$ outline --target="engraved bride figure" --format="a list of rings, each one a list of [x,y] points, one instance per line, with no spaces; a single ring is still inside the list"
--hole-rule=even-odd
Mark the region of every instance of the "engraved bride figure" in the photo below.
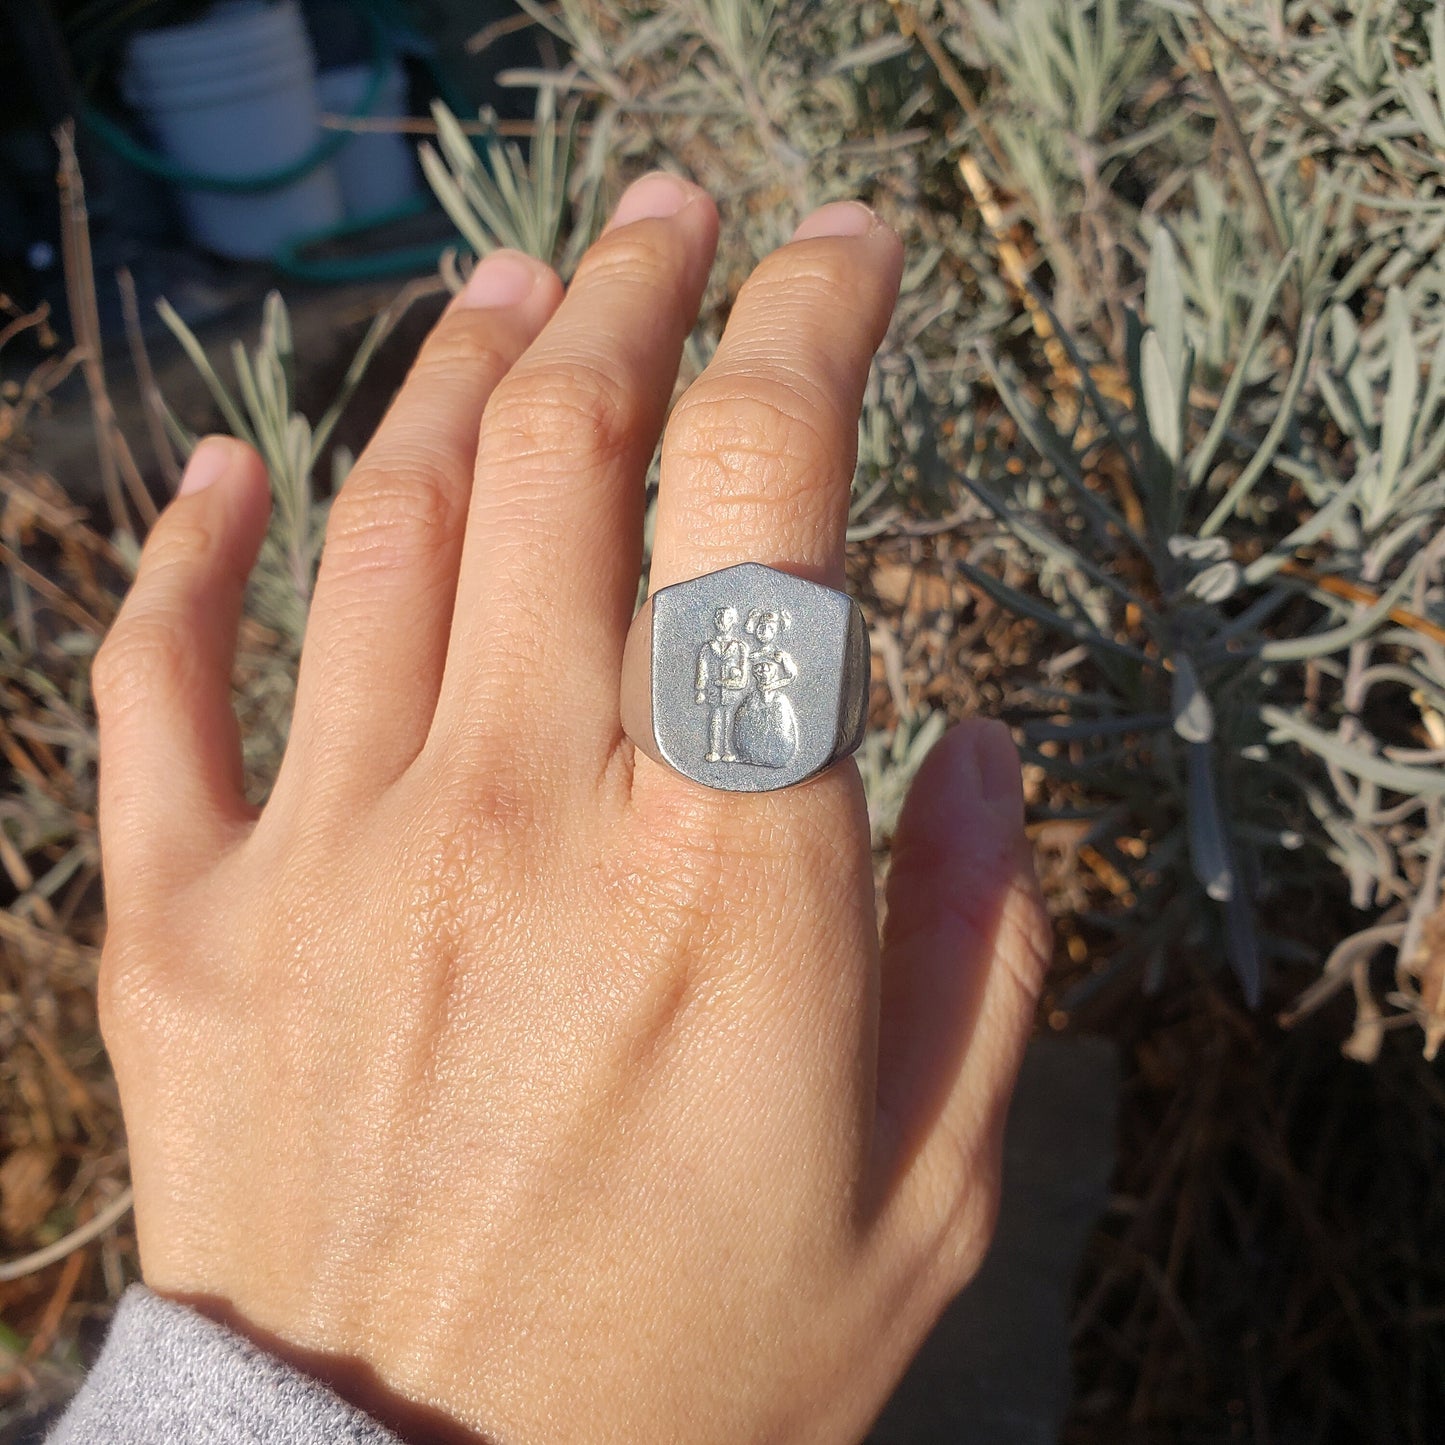
[[[758,640],[748,659],[753,685],[736,713],[733,742],[740,760],[759,766],[779,769],[793,757],[797,747],[797,718],[791,703],[783,691],[797,678],[797,667],[790,655],[775,643],[780,631],[792,625],[788,611],[777,608],[751,610],[745,629]]]

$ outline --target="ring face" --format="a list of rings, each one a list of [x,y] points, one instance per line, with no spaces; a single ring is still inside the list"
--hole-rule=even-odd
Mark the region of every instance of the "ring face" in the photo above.
[[[868,679],[868,641],[860,611],[847,594],[750,562],[658,590],[634,622],[624,673],[623,721],[631,737],[650,754],[703,785],[729,791],[770,791],[806,780],[857,747],[863,733]]]

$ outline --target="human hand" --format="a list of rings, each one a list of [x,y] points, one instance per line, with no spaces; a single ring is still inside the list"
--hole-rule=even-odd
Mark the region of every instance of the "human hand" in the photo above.
[[[619,728],[619,673],[639,568],[644,476],[716,245],[716,209],[698,189],[655,175],[633,186],[566,293],[550,269],[509,252],[486,259],[423,347],[412,374],[335,503],[305,646],[287,756],[264,811],[246,805],[228,678],[243,586],[266,526],[270,498],[259,459],[236,441],[205,441],[146,545],[137,582],[94,667],[102,747],[101,821],[110,924],[101,977],[102,1022],[126,1109],[144,1278],[286,1355],[407,1436],[502,1442],[848,1441],[861,1435],[938,1312],[981,1263],[997,1202],[1002,1124],[1043,966],[1047,938],[1023,837],[1018,761],[1001,724],[970,722],[949,733],[925,762],[899,825],[880,955],[864,799],[853,763],[778,794],[712,793],[635,754]],[[713,363],[675,408],[665,442],[651,582],[659,586],[750,559],[838,586],[861,394],[902,270],[898,238],[860,206],[817,211],[743,288]]]

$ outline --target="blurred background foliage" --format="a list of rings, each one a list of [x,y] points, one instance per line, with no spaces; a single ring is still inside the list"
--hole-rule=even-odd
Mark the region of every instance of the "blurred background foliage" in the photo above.
[[[1006,716],[1024,742],[1030,818],[1060,939],[1045,1025],[1082,1018],[1118,1037],[1132,1059],[1115,1210],[1085,1271],[1076,1320],[1076,1440],[1427,1440],[1445,1395],[1439,1166],[1445,1155],[1445,1093],[1428,1067],[1445,1035],[1445,166],[1445,9],[1424,0],[1008,0],[519,0],[548,61],[501,74],[535,117],[524,129],[437,109],[422,165],[463,243],[442,269],[455,287],[474,253],[516,245],[570,272],[625,182],[653,165],[684,170],[718,196],[724,220],[720,257],[678,384],[705,366],[745,275],[817,203],[860,195],[901,231],[909,253],[901,300],[866,393],[850,519],[850,578],[874,629],[873,729],[861,753],[880,871],[907,782],[947,721],[977,710]],[[11,984],[27,1009],[0,1013],[0,1046],[65,1028],[100,937],[86,669],[149,516],[142,482],[106,415],[103,368],[88,360],[111,524],[93,530],[30,456],[25,425],[76,355],[0,395],[1,537],[11,596],[0,639],[5,745],[16,783],[0,805],[0,859],[16,893],[0,924],[28,972]],[[331,441],[339,413],[404,302],[379,317],[328,407],[302,408],[286,307],[269,300],[258,344],[218,363],[171,313],[226,423],[267,455],[279,501],[239,654],[238,695],[257,792],[275,771],[327,502],[351,458]],[[76,1225],[78,1201],[125,1169],[120,1147],[61,1169],[68,1137],[118,1138],[118,1117],[99,1045],[66,1053],[71,1114],[55,1124],[54,1080],[10,1079],[16,1098],[52,1098],[0,1179],[0,1234],[43,1246]],[[45,326],[41,315],[0,314],[0,345]],[[192,440],[156,397],[155,427],[182,452]],[[118,1294],[126,1265],[107,1245],[104,1287]],[[1318,1050],[1276,1030],[1311,1016]],[[1359,1084],[1332,1055],[1338,1047],[1375,1070]]]

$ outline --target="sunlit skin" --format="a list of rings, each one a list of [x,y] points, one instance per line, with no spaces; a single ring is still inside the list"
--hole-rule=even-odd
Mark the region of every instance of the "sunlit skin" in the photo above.
[[[925,763],[900,822],[880,948],[864,795],[851,760],[803,786],[766,795],[709,792],[635,752],[618,724],[619,668],[640,565],[643,483],[717,242],[714,202],[686,182],[652,175],[632,187],[567,288],[540,262],[497,252],[447,310],[334,506],[306,641],[288,753],[264,812],[246,803],[228,679],[243,587],[267,523],[270,499],[261,462],[237,441],[206,440],[147,544],[136,583],[94,669],[102,732],[102,833],[110,922],[101,979],[102,1018],[127,1117],[144,1279],[275,1349],[411,1439],[508,1442],[841,1442],[859,1439],[940,1309],[980,1265],[997,1205],[1001,1129],[1048,948],[1023,831],[1018,759],[1001,724],[973,720],[945,736]],[[864,379],[894,303],[903,258],[897,236],[860,205],[842,202],[815,212],[742,288],[714,361],[676,406],[667,428],[651,576],[654,588],[749,559],[842,587],[844,529]]]

